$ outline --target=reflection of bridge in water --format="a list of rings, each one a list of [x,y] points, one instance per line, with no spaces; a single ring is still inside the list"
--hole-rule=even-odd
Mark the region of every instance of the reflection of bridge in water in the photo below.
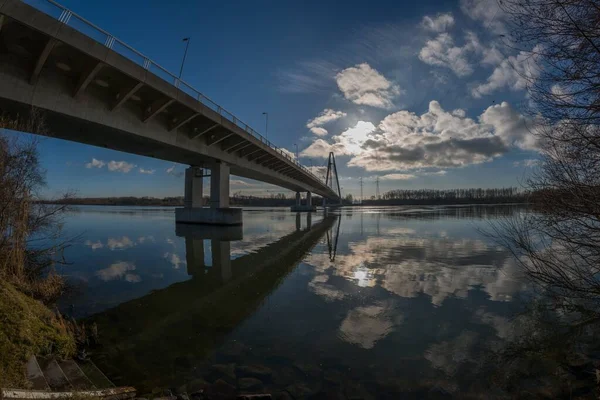
[[[221,344],[226,335],[257,309],[269,294],[273,292],[285,278],[335,225],[338,216],[325,216],[323,220],[313,224],[309,213],[296,218],[296,230],[274,242],[254,252],[232,260],[230,254],[231,241],[242,240],[241,227],[225,227],[221,230],[215,227],[177,226],[177,236],[185,236],[188,271],[193,279],[172,285],[90,317],[98,326],[102,347],[97,351],[95,359],[116,383],[126,382],[143,391],[159,387],[180,385],[196,377],[195,369],[203,364],[210,351]],[[212,264],[209,268],[205,263],[204,242],[207,238],[211,241]],[[301,230],[301,218],[307,216],[307,227]]]

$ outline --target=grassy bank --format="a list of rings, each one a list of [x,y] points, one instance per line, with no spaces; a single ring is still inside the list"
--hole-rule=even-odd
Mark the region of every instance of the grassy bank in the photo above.
[[[11,388],[27,388],[25,369],[26,362],[31,355],[55,354],[64,357],[72,357],[77,347],[75,341],[64,322],[42,303],[20,292],[11,284],[4,282],[0,282],[0,387]]]

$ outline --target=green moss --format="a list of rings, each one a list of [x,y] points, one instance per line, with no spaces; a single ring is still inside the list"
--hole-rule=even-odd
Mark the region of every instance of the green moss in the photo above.
[[[31,355],[39,355],[54,354],[61,357],[71,357],[76,351],[75,341],[62,321],[54,313],[41,303],[20,292],[13,286],[5,282],[0,282],[0,387],[22,388],[27,386],[25,374],[25,366],[28,359]]]

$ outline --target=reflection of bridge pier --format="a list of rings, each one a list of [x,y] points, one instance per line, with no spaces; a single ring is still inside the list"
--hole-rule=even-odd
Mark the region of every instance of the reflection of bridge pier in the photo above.
[[[295,217],[296,231],[300,231],[302,228],[301,219],[301,215],[303,215],[299,212],[297,212]],[[306,230],[310,230],[312,226],[312,215],[310,212],[306,214]]]
[[[206,239],[209,239],[211,244],[211,268],[220,270],[223,282],[227,281],[232,277],[231,262],[231,241],[243,240],[243,231],[241,226],[234,226],[226,227],[183,224],[176,224],[176,236],[185,236],[187,269],[188,275],[194,276],[203,275],[206,269],[204,243]]]

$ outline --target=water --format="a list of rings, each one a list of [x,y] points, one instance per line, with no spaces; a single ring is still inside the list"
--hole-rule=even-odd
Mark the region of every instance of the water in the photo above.
[[[183,387],[189,391],[206,380],[223,379],[241,385],[242,365],[259,365],[268,372],[254,373],[264,384],[263,391],[275,393],[286,388],[296,399],[321,392],[352,393],[363,398],[395,398],[406,393],[420,398],[478,391],[488,349],[496,346],[511,334],[511,318],[521,309],[526,287],[510,254],[483,233],[495,219],[525,211],[515,206],[483,207],[403,207],[345,208],[328,216],[291,213],[285,209],[245,209],[243,228],[215,229],[175,226],[173,208],[80,207],[66,218],[67,235],[80,235],[65,255],[71,264],[60,269],[80,289],[60,304],[63,312],[97,325],[101,344],[93,350],[95,360],[116,384],[136,386],[142,393],[169,387]]]

